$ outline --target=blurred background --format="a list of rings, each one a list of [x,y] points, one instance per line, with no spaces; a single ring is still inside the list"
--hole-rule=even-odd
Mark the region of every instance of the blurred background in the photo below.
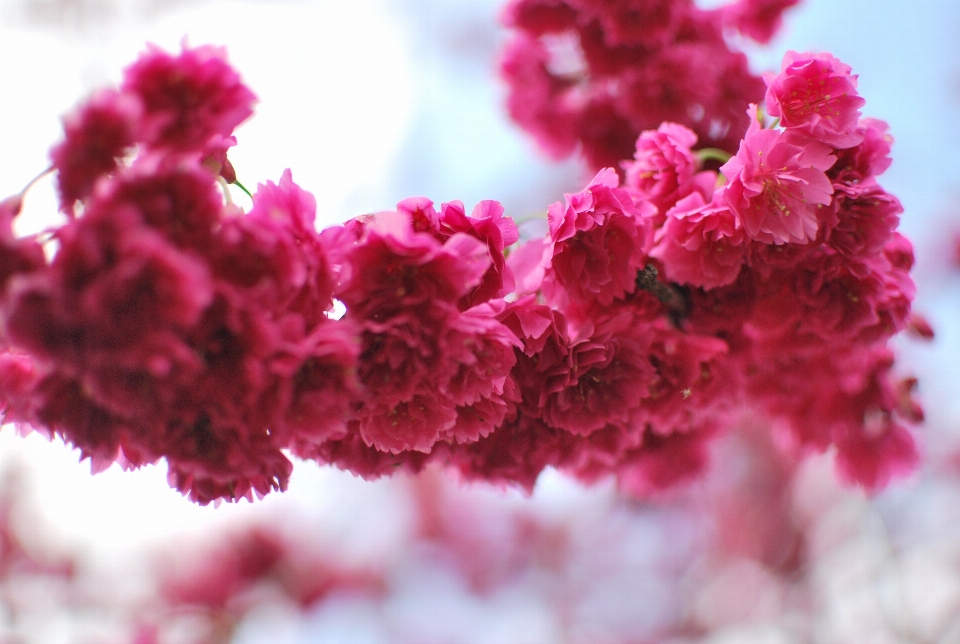
[[[35,435],[20,438],[10,426],[0,431],[0,642],[276,642],[456,644],[543,644],[960,642],[960,326],[960,278],[955,247],[960,205],[960,3],[948,0],[806,0],[786,14],[785,29],[767,48],[745,45],[755,71],[776,70],[786,49],[830,51],[858,72],[865,115],[887,120],[895,140],[893,165],[880,180],[906,207],[900,228],[916,244],[917,311],[930,319],[937,333],[934,343],[899,342],[901,369],[917,375],[928,420],[921,433],[925,464],[918,474],[874,498],[836,484],[828,455],[797,466],[779,460],[763,426],[746,427],[717,444],[714,467],[708,479],[651,502],[619,497],[611,483],[584,488],[550,471],[542,476],[533,495],[459,483],[440,473],[370,483],[311,463],[297,463],[289,490],[256,502],[198,508],[167,486],[164,464],[124,473],[116,466],[93,477],[76,452]],[[392,207],[400,198],[423,195],[435,201],[497,199],[516,220],[535,215],[588,180],[576,162],[550,163],[506,117],[495,57],[505,38],[497,0],[0,0],[0,197],[17,192],[48,165],[47,151],[60,137],[60,116],[96,87],[115,82],[148,41],[173,51],[181,42],[222,44],[259,99],[256,116],[240,127],[231,158],[244,185],[278,180],[284,169],[317,197],[321,225]],[[20,232],[42,229],[57,220],[54,189],[47,178],[29,192]]]

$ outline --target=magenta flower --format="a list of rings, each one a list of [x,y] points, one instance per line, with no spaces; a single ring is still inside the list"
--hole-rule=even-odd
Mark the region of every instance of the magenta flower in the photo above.
[[[569,0],[569,4],[580,10],[583,19],[597,19],[603,27],[605,41],[610,47],[639,45],[650,48],[662,46],[673,39],[681,27],[682,21],[693,8],[690,0]]]
[[[619,182],[615,171],[609,168],[600,172],[582,192],[565,195],[566,206],[558,202],[549,207],[550,248],[545,259],[546,273],[542,287],[545,295],[552,301],[561,302],[567,299],[581,303],[596,302],[607,305],[633,291],[637,270],[644,265],[644,212],[637,208],[627,192],[617,187]],[[652,213],[652,206],[647,205],[646,214]]]
[[[89,100],[72,113],[64,117],[64,141],[52,148],[50,154],[53,165],[58,171],[57,180],[61,211],[72,214],[75,201],[84,198],[90,194],[97,179],[111,173],[117,168],[118,160],[135,142],[135,131],[140,119],[142,109],[139,99],[135,96],[121,93],[111,90],[104,90],[94,94]]]
[[[508,26],[521,29],[538,35],[561,32],[576,26],[577,12],[563,0],[512,0],[504,6],[501,16],[502,22]]]
[[[656,244],[649,254],[663,262],[665,274],[670,281],[710,289],[734,283],[745,260],[745,235],[735,216],[720,198],[707,204],[699,193],[695,192],[680,201],[667,214],[666,223],[657,233]]]
[[[467,216],[462,202],[456,201],[442,204],[440,212],[436,212],[431,200],[420,197],[404,199],[397,206],[397,211],[409,216],[413,231],[431,233],[442,243],[457,233],[467,234],[485,243],[488,247],[491,264],[479,284],[460,300],[459,307],[464,310],[512,292],[514,288],[513,272],[506,264],[503,250],[518,240],[518,231],[512,219],[503,216],[504,209],[500,203],[492,200],[481,201],[474,208],[471,215]]]
[[[741,143],[738,154],[732,158],[720,169],[730,182],[724,189],[723,197],[750,238],[765,243],[774,244],[797,243],[804,244],[815,238],[819,227],[818,208],[830,204],[833,188],[825,173],[835,161],[828,148],[814,141],[795,137],[781,131],[761,129],[755,121]]]
[[[15,237],[13,229],[13,221],[19,215],[22,208],[23,196],[19,194],[0,200],[0,294],[10,278],[17,274],[30,272],[38,269],[47,264],[43,249],[35,239]]]
[[[767,44],[779,30],[782,24],[782,15],[785,10],[798,4],[800,0],[741,0],[723,8],[725,22],[744,35],[762,44]]]
[[[464,309],[486,302],[493,298],[502,297],[514,290],[514,278],[511,269],[506,264],[504,249],[517,241],[518,237],[517,227],[512,219],[503,216],[504,209],[498,201],[486,200],[478,203],[468,218],[461,202],[457,201],[443,204],[439,215],[441,235],[445,238],[457,233],[467,233],[486,243],[490,254],[491,265],[476,288],[461,300],[460,307]]]
[[[562,388],[556,387],[542,401],[542,418],[549,426],[567,431],[576,435],[587,436],[611,424],[623,432],[633,430],[645,398],[650,396],[651,386],[657,379],[656,369],[650,359],[651,334],[647,325],[634,308],[627,306],[606,310],[581,331],[582,337],[571,341],[567,361],[567,381]]]
[[[856,92],[856,76],[851,74],[851,68],[829,54],[813,54],[788,51],[783,58],[781,72],[775,76],[768,74],[763,78],[767,84],[766,103],[768,114],[780,118],[780,124],[789,130],[794,130],[838,149],[849,148],[859,143],[864,136],[856,130],[861,108],[865,102]]]
[[[139,125],[138,140],[155,147],[163,147],[183,151],[201,150],[213,136],[229,137],[237,126],[253,113],[252,106],[257,97],[241,81],[238,73],[226,62],[226,49],[209,46],[188,48],[184,45],[182,52],[175,56],[151,45],[139,59],[125,70],[121,91],[140,97],[143,107],[143,118]]]
[[[697,140],[696,134],[684,126],[673,123],[664,123],[655,131],[644,131],[637,140],[634,160],[621,163],[625,173],[624,186],[636,201],[649,200],[657,206],[660,215],[656,224],[661,224],[665,213],[681,199],[687,196],[694,187],[694,176],[698,165],[691,151]]]

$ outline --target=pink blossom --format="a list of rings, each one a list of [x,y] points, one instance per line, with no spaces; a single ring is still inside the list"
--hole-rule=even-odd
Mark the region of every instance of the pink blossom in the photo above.
[[[899,222],[899,216],[903,211],[902,206],[897,198],[888,193],[872,180],[862,184],[834,184],[835,192],[832,207],[836,213],[836,224],[826,231],[824,237],[829,247],[853,259],[864,259],[878,255],[891,237]]]
[[[576,105],[567,99],[566,94],[573,86],[569,80],[552,75],[547,68],[550,55],[540,41],[522,33],[508,44],[503,54],[500,65],[500,73],[512,90],[507,99],[507,108],[511,118],[530,133],[545,152],[556,159],[566,157],[575,149],[581,117]]]
[[[151,44],[147,51],[134,63],[125,70],[121,91],[135,95],[142,101],[143,115],[137,134],[137,139],[155,147],[166,147],[183,151],[201,150],[212,137],[230,137],[236,126],[252,114],[252,106],[256,97],[241,81],[238,73],[226,62],[226,49],[209,46],[189,48],[185,45],[179,55],[172,55]]]
[[[456,201],[442,204],[438,214],[429,199],[418,197],[403,200],[397,206],[397,211],[409,217],[414,231],[432,233],[439,241],[444,242],[457,233],[463,233],[474,237],[487,245],[491,262],[479,285],[461,299],[459,306],[463,310],[513,291],[514,281],[512,271],[506,264],[504,249],[518,240],[518,232],[516,226],[510,218],[503,217],[503,208],[499,202],[490,200],[482,201],[475,206],[470,216],[466,215],[462,202]]]
[[[505,264],[504,249],[517,241],[518,233],[516,226],[512,219],[503,216],[504,209],[498,201],[486,200],[478,203],[467,218],[462,202],[456,201],[443,204],[439,216],[441,233],[444,239],[461,232],[469,234],[486,243],[491,260],[491,265],[476,288],[461,300],[460,307],[464,309],[486,302],[492,298],[501,297],[513,291],[514,287],[514,278],[511,269]]]
[[[860,116],[859,108],[866,102],[856,93],[856,75],[851,75],[851,68],[829,54],[798,53],[794,51],[788,51],[783,58],[781,71],[777,76],[767,75],[763,78],[767,84],[766,103],[768,114],[780,118],[780,124],[787,129],[803,133],[832,147],[840,149],[851,147],[861,142],[864,136],[857,131],[857,123]]]
[[[23,273],[28,273],[41,268],[46,264],[46,260],[43,249],[35,239],[15,237],[13,229],[13,220],[21,213],[23,198],[19,194],[0,200],[0,293],[2,293],[9,279],[15,275]]]
[[[838,443],[837,466],[839,474],[846,482],[858,484],[870,491],[879,491],[888,485],[892,479],[905,477],[916,470],[920,462],[920,455],[912,435],[902,424],[881,420],[876,434],[844,440]]]
[[[695,192],[681,200],[667,214],[666,222],[657,234],[655,247],[650,251],[650,255],[662,261],[667,278],[674,282],[710,289],[729,284],[735,281],[745,260],[745,235],[735,216],[719,198],[707,204],[701,195]]]
[[[649,200],[657,206],[661,217],[681,199],[687,196],[694,187],[694,175],[698,166],[691,151],[697,140],[696,134],[684,126],[673,123],[664,123],[655,131],[644,131],[636,141],[635,161],[622,163],[625,173],[624,186],[635,200]]]
[[[647,433],[641,446],[626,453],[616,467],[617,483],[621,490],[635,497],[646,498],[695,478],[705,470],[709,462],[709,433],[677,434],[661,436],[651,433]]]
[[[837,161],[828,174],[835,183],[858,184],[867,182],[883,173],[892,163],[890,156],[893,138],[889,133],[889,124],[877,119],[868,118],[860,120],[857,129],[857,134],[862,137],[862,141],[852,147],[837,151]]]
[[[582,337],[572,341],[569,348],[567,381],[562,388],[557,388],[542,400],[542,419],[552,427],[563,429],[577,435],[587,436],[609,424],[625,430],[632,428],[644,399],[650,395],[651,384],[656,380],[656,370],[649,357],[650,331],[632,308],[616,308],[597,318],[592,325],[581,330]]]
[[[645,212],[637,208],[626,191],[618,188],[618,178],[614,170],[608,168],[597,175],[581,193],[565,194],[566,206],[558,202],[549,207],[550,246],[543,288],[545,294],[553,301],[562,301],[567,298],[577,302],[588,303],[593,301],[607,305],[633,291],[636,271],[644,265],[643,245],[644,235],[642,218]]]
[[[717,147],[733,153],[750,121],[744,115],[745,106],[751,102],[759,100],[763,93],[763,81],[751,74],[746,57],[742,53],[730,51],[721,40],[701,39],[682,40],[645,57],[642,66],[635,63],[619,74],[620,86],[615,99],[617,110],[638,131],[654,129],[664,122],[676,122],[696,132],[701,147]]]
[[[782,26],[782,15],[784,11],[798,4],[800,0],[738,0],[740,1],[724,7],[724,17],[726,22],[743,34],[762,44],[768,43]]]
[[[800,139],[776,130],[760,129],[755,121],[741,144],[737,154],[720,169],[730,182],[725,188],[723,197],[750,238],[765,243],[773,244],[796,243],[804,244],[815,238],[819,227],[818,208],[830,204],[833,188],[825,173],[835,161],[828,148],[813,141]]]
[[[567,432],[550,428],[535,417],[522,414],[504,423],[489,435],[467,445],[442,445],[438,454],[468,480],[477,480],[500,485],[509,484],[531,492],[542,470],[549,465],[558,464],[574,448],[575,438]]]
[[[560,32],[575,26],[577,16],[576,11],[563,0],[512,0],[505,5],[501,14],[501,21],[509,27],[518,28],[537,35]]]
[[[605,40],[610,47],[639,45],[650,48],[664,45],[674,38],[686,13],[692,9],[691,4],[688,0],[570,0],[569,4],[579,9],[585,18],[597,19],[603,27]]]
[[[457,232],[441,244],[432,234],[414,231],[408,214],[396,212],[376,214],[365,228],[364,237],[352,249],[342,271],[338,297],[352,310],[365,317],[375,313],[380,314],[434,301],[455,304],[480,283],[491,263],[488,247],[472,235]]]
[[[118,161],[135,142],[134,136],[142,111],[138,97],[109,90],[103,90],[96,93],[76,110],[64,118],[64,141],[52,148],[50,154],[53,165],[58,171],[57,180],[61,211],[72,213],[74,202],[90,194],[97,179],[113,172],[117,167]]]
[[[360,435],[357,421],[351,421],[349,433],[343,439],[331,440],[296,451],[298,456],[333,465],[340,469],[347,471],[366,480],[373,480],[401,472],[418,473],[426,466],[431,455],[421,451],[403,451],[396,453],[381,451],[367,444]]]

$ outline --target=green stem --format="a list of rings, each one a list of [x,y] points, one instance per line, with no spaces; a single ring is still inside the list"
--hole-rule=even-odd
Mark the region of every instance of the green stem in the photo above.
[[[253,196],[248,189],[246,189],[238,180],[234,180],[233,184],[239,187],[246,195],[252,199],[253,199]]]
[[[701,165],[709,160],[713,160],[725,163],[730,159],[732,155],[724,150],[717,148],[705,148],[695,151],[695,153]]]

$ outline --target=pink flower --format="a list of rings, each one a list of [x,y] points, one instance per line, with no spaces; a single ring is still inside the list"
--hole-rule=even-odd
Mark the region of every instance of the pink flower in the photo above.
[[[480,283],[491,263],[488,247],[475,237],[464,233],[454,234],[441,244],[431,233],[415,232],[409,215],[400,211],[376,214],[364,228],[364,236],[348,253],[348,257],[341,272],[338,296],[350,310],[363,317],[380,316],[417,305],[438,302],[454,305]]]
[[[558,464],[574,447],[576,438],[567,432],[550,428],[535,417],[522,414],[510,419],[487,436],[467,445],[441,445],[437,453],[441,460],[454,466],[460,474],[469,480],[477,480],[500,485],[510,484],[531,492],[542,470],[548,466]]]
[[[507,99],[507,108],[511,118],[522,127],[530,132],[544,151],[553,158],[560,159],[570,154],[575,149],[578,138],[578,128],[581,118],[577,105],[568,100],[566,94],[573,86],[569,80],[555,76],[548,71],[547,64],[551,57],[542,43],[529,35],[521,34],[511,41],[504,51],[500,65],[500,74],[511,89]]]
[[[780,124],[787,129],[803,133],[834,148],[842,149],[857,145],[864,137],[857,130],[857,123],[860,116],[859,108],[866,102],[856,93],[856,76],[851,74],[851,68],[829,54],[798,53],[789,50],[784,56],[781,72],[775,76],[768,74],[763,78],[767,84],[766,103],[768,114],[780,118]]]
[[[765,243],[773,244],[796,243],[804,244],[815,238],[819,227],[818,207],[830,204],[833,188],[825,173],[835,161],[828,148],[814,141],[801,139],[775,130],[761,129],[755,121],[741,144],[737,154],[720,169],[730,182],[724,189],[723,197],[750,238]]]
[[[456,201],[442,204],[441,211],[437,213],[429,199],[418,197],[403,200],[397,206],[397,210],[409,217],[414,231],[431,233],[443,243],[455,234],[465,233],[487,244],[491,264],[478,285],[460,300],[459,307],[463,310],[497,297],[501,297],[514,290],[514,280],[512,271],[506,264],[504,249],[517,241],[518,231],[512,219],[503,217],[503,208],[499,202],[488,200],[479,202],[474,208],[470,216],[466,215],[462,202]]]
[[[653,433],[646,433],[641,446],[627,452],[615,467],[618,487],[624,492],[638,498],[645,498],[696,478],[706,469],[709,463],[709,433],[698,433],[689,434],[673,434],[666,436],[660,436]]]
[[[253,113],[252,106],[256,97],[241,81],[238,73],[227,63],[225,49],[209,46],[190,48],[185,47],[177,57],[151,45],[137,61],[126,69],[121,90],[139,97],[143,106],[143,115],[137,134],[138,140],[153,146],[185,151],[201,150],[213,136],[229,137],[237,126]]]
[[[638,45],[651,48],[665,45],[674,38],[686,13],[693,9],[689,0],[570,0],[569,4],[579,9],[584,18],[597,19],[603,27],[605,40],[610,47]]]
[[[58,171],[57,180],[61,211],[72,214],[75,201],[84,198],[90,194],[97,179],[111,173],[117,168],[118,160],[135,142],[134,135],[142,110],[138,97],[109,90],[103,90],[96,93],[75,111],[64,118],[64,128],[65,140],[50,150],[50,154],[53,165]]]
[[[868,181],[883,173],[892,163],[890,156],[893,138],[889,133],[889,124],[877,119],[861,119],[857,128],[857,133],[863,140],[855,146],[841,150],[836,153],[837,161],[828,174],[835,183],[860,184]]]
[[[567,381],[562,388],[557,388],[542,400],[542,418],[549,426],[565,430],[577,435],[587,436],[610,424],[627,431],[632,428],[645,398],[649,397],[651,385],[656,379],[656,370],[649,357],[651,335],[644,321],[632,307],[619,307],[605,312],[581,331],[582,337],[571,342],[569,349]]]
[[[0,293],[4,293],[9,279],[15,275],[23,273],[28,273],[41,268],[47,263],[42,246],[33,238],[16,238],[13,229],[13,220],[21,213],[23,197],[19,194],[0,200]]]
[[[125,210],[136,213],[137,218],[163,235],[174,244],[183,248],[192,248],[203,254],[209,251],[215,239],[215,228],[219,223],[223,208],[223,196],[213,173],[194,160],[177,160],[158,154],[150,154],[139,158],[132,166],[117,174],[116,180],[105,184],[95,195],[90,207],[95,209],[106,208],[118,213]]]
[[[506,26],[523,30],[537,35],[560,32],[575,26],[577,16],[576,11],[563,0],[512,0],[502,9],[501,20]]]
[[[581,193],[565,194],[566,206],[558,202],[549,207],[550,247],[545,263],[546,273],[542,287],[545,295],[552,301],[559,303],[568,299],[581,303],[596,302],[607,305],[633,291],[637,270],[645,264],[643,252],[644,235],[642,218],[645,213],[636,207],[627,192],[618,188],[618,177],[613,169],[609,168],[600,172]],[[653,207],[647,206],[648,214]]]
[[[466,309],[512,292],[514,288],[514,278],[511,269],[505,264],[504,249],[517,241],[518,237],[517,227],[512,219],[503,216],[504,209],[498,201],[486,200],[478,203],[474,208],[471,215],[467,217],[462,203],[458,201],[443,204],[439,215],[441,235],[446,238],[458,233],[467,233],[486,243],[491,260],[491,265],[476,288],[461,300],[460,307]]]
[[[736,279],[745,260],[745,235],[735,216],[719,197],[706,204],[702,196],[696,192],[679,201],[667,214],[666,222],[657,235],[655,247],[650,251],[650,256],[662,260],[667,278],[674,282],[709,289],[733,283]]]
[[[852,259],[867,259],[880,253],[891,237],[899,222],[899,215],[904,211],[899,201],[873,181],[869,181],[863,184],[834,184],[835,188],[834,200],[832,206],[836,213],[836,224],[825,233],[825,242],[833,249]]]
[[[635,200],[649,200],[657,206],[662,224],[662,216],[693,189],[695,173],[698,165],[691,151],[697,140],[696,134],[687,127],[673,123],[664,123],[655,131],[644,131],[637,140],[634,161],[621,163],[625,173],[624,186]]]
[[[762,44],[767,44],[779,30],[782,24],[782,15],[785,10],[798,4],[800,0],[741,0],[724,8],[724,14],[725,22],[743,34]]]

